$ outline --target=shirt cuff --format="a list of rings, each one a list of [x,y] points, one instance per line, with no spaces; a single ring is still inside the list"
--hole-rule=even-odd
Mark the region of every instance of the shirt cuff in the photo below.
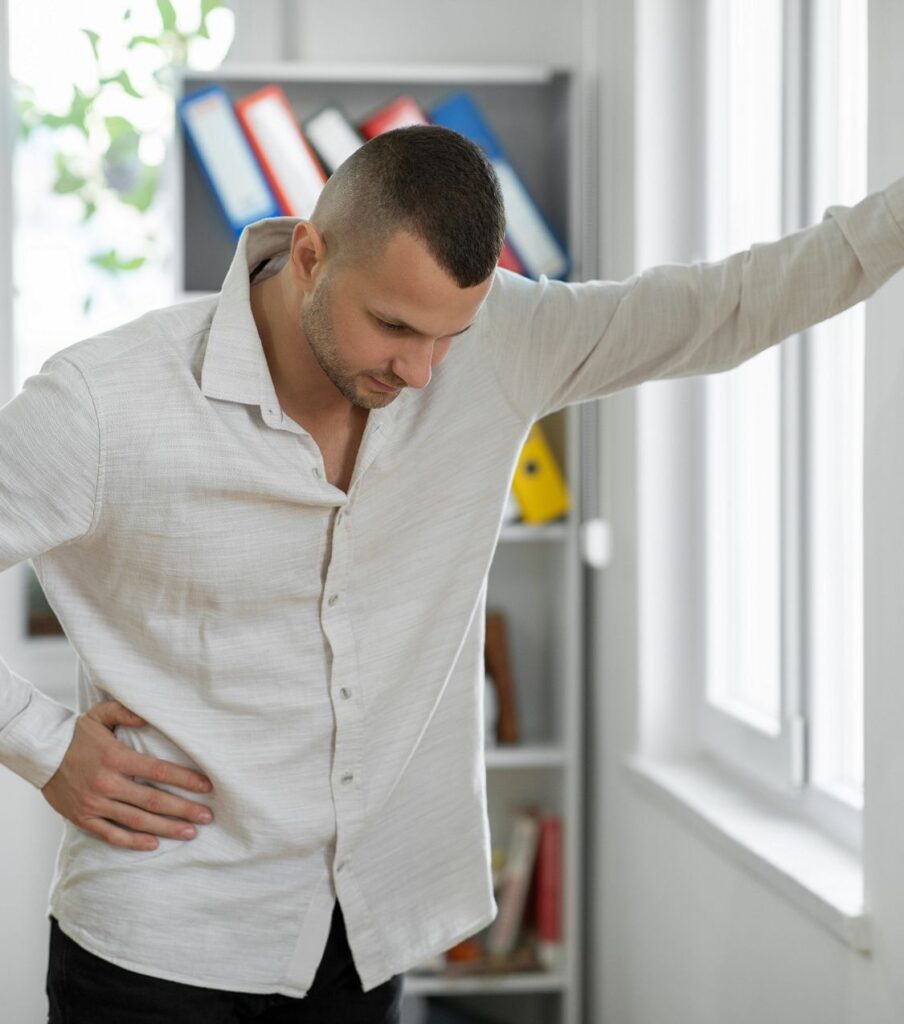
[[[0,762],[40,790],[56,772],[72,740],[78,715],[75,711],[56,701],[32,686],[29,702],[0,732]],[[19,677],[20,684],[31,685]]]
[[[896,224],[901,238],[904,239],[904,176],[886,188],[882,193],[888,205],[891,214]]]
[[[904,265],[904,178],[897,180],[885,189],[870,194],[853,206],[829,206],[824,217],[834,219],[854,250],[867,278],[874,291]]]

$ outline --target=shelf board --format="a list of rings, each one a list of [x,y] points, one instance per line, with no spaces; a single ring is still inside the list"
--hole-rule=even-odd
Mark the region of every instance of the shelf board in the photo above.
[[[202,81],[306,81],[356,83],[381,83],[544,84],[557,76],[567,74],[567,70],[539,64],[431,63],[363,63],[261,62],[231,64],[227,62],[212,70],[185,70],[180,74],[183,79]]]
[[[485,761],[487,769],[502,768],[519,768],[556,767],[566,765],[568,758],[567,753],[563,746],[534,744],[521,746],[512,745],[490,746],[485,748]]]
[[[404,994],[430,995],[451,994],[472,994],[561,991],[567,987],[567,979],[561,974],[549,972],[531,972],[513,973],[495,976],[477,975],[452,978],[431,975],[427,973],[421,974],[409,971],[404,975]]]
[[[219,293],[211,291],[176,291],[172,300],[173,304],[180,304],[197,300],[204,298],[211,298]]]
[[[569,523],[558,521],[553,523],[533,525],[519,522],[507,524],[503,526],[500,536],[500,541],[511,542],[534,541],[559,541],[566,540],[569,535]]]

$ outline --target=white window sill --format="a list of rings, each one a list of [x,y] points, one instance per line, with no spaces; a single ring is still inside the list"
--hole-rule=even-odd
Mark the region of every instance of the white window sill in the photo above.
[[[806,824],[770,807],[766,800],[741,790],[722,777],[709,760],[702,756],[662,761],[636,755],[627,759],[624,765],[631,779],[644,794],[678,815],[692,829],[768,885],[855,950],[865,954],[871,951],[871,931],[863,900],[863,874],[861,861],[851,851]]]

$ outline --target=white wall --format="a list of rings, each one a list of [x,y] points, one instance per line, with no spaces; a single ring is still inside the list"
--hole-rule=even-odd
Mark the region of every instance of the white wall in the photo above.
[[[598,666],[593,728],[602,756],[596,790],[594,859],[600,870],[596,907],[598,946],[587,961],[601,966],[594,982],[596,1014],[587,1017],[608,1024],[885,1024],[904,1019],[904,827],[904,754],[899,725],[904,719],[902,588],[904,573],[904,448],[904,346],[900,327],[904,305],[904,275],[899,275],[867,303],[865,558],[867,734],[866,827],[867,902],[874,919],[874,952],[869,958],[852,951],[634,789],[620,765],[640,734],[643,703],[636,680],[654,652],[637,650],[638,569],[641,586],[652,580],[637,557],[638,523],[649,532],[644,500],[645,474],[667,470],[675,439],[667,436],[638,465],[634,457],[638,432],[656,437],[649,396],[654,388],[679,405],[688,382],[649,385],[604,401],[605,512],[615,526],[615,561],[600,582],[597,606]],[[703,60],[699,48],[702,0],[639,0],[636,4],[636,192],[633,270],[668,260],[690,262],[698,250],[702,178],[693,148],[694,77]],[[896,0],[871,0],[870,11],[870,188],[880,188],[904,172],[904,139],[900,130],[900,98],[904,93],[904,7]],[[604,250],[604,276],[624,276],[626,265],[610,266]],[[677,714],[681,714],[680,688],[690,682],[675,673]],[[623,5],[607,0],[610,13]]]
[[[904,576],[904,458],[904,347],[901,328],[904,311],[904,275],[898,275],[867,304],[867,319],[864,511],[865,553],[866,818],[865,831],[867,904],[875,910],[875,965],[854,961],[851,977],[853,1015],[848,1019],[866,1022],[904,1020],[904,880],[904,753],[900,725],[904,720],[904,686],[901,681],[904,658],[904,593],[900,584]],[[871,187],[880,187],[904,173],[904,138],[901,131],[901,98],[904,94],[904,8],[898,0],[870,0],[870,73],[869,172]]]
[[[353,62],[536,62],[575,66],[580,49],[579,13],[582,0],[560,0],[555,4],[529,0],[383,0],[377,4],[364,0],[332,0],[328,3],[303,0],[284,5],[282,0],[233,0],[231,5],[236,13],[237,39],[231,57],[235,59],[300,58],[308,61]]]

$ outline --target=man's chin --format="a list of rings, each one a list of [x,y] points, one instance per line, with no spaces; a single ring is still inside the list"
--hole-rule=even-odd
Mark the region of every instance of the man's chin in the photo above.
[[[376,409],[383,408],[392,403],[398,396],[398,392],[393,394],[371,395],[363,397],[354,403],[358,406],[367,409]]]
[[[364,375],[362,381],[359,385],[355,404],[368,408],[378,408],[383,407],[392,402],[401,392],[401,388],[391,391],[382,389],[370,375]]]

